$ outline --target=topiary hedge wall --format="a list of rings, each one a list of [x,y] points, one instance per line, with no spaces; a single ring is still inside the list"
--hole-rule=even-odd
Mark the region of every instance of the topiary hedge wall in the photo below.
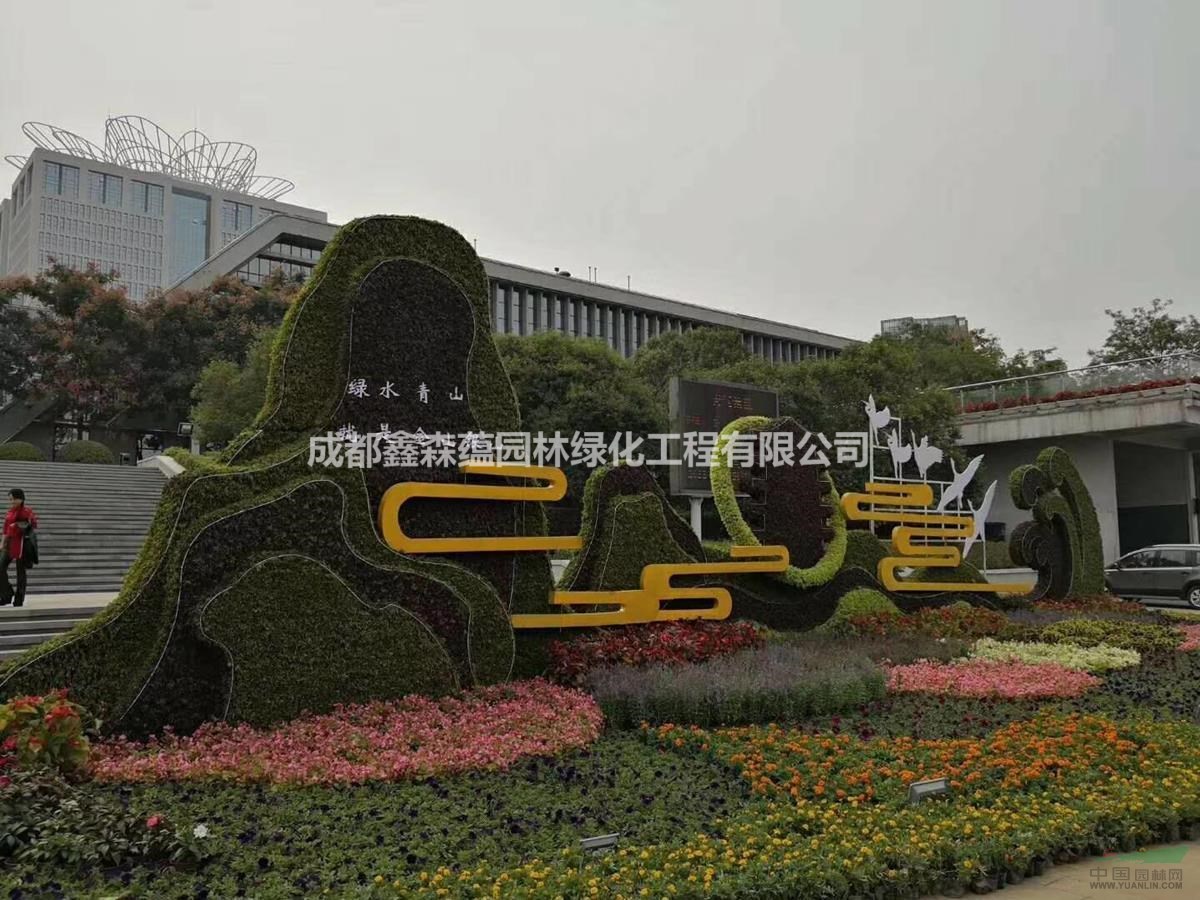
[[[116,457],[108,447],[101,443],[89,440],[75,440],[64,445],[59,458],[64,462],[90,464],[116,464]]]
[[[38,462],[45,461],[45,455],[34,445],[26,442],[16,441],[0,443],[0,460],[7,461],[25,461]]]
[[[1097,515],[1088,490],[1068,453],[1057,447],[1049,447],[1039,453],[1035,463],[1018,467],[1010,474],[1010,491],[1016,508],[1032,511],[1034,520],[1019,524],[1010,537],[1010,556],[1015,565],[1033,567],[1040,574],[1034,596],[1056,598],[1103,593],[1105,589],[1102,538]]]
[[[547,554],[479,554],[451,559],[397,554],[380,541],[374,514],[382,492],[395,481],[463,478],[455,471],[430,467],[356,469],[309,467],[309,438],[348,425],[366,431],[467,431],[519,429],[516,402],[490,337],[485,276],[476,256],[462,236],[437,223],[406,217],[375,217],[354,221],[338,233],[288,315],[274,354],[268,399],[253,428],[237,440],[221,462],[207,462],[168,482],[154,524],[118,598],[92,620],[0,667],[0,697],[70,686],[78,700],[104,717],[105,729],[141,736],[170,725],[185,732],[210,719],[273,722],[303,708],[319,710],[341,701],[448,689],[509,678],[514,660],[511,609],[547,609],[551,585]],[[436,501],[406,505],[405,529],[415,535],[529,534],[544,528],[540,505]],[[364,378],[373,388],[364,398],[346,392],[352,378]],[[429,387],[429,403],[419,402],[418,384]]]

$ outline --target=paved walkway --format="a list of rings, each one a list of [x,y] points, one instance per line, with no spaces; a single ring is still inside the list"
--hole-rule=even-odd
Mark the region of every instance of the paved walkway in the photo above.
[[[1102,897],[1127,899],[1132,898],[1200,898],[1200,843],[1183,843],[1154,847],[1138,852],[1088,858],[1078,863],[1052,867],[1044,875],[1004,889],[1003,896],[1012,900],[1091,900]]]

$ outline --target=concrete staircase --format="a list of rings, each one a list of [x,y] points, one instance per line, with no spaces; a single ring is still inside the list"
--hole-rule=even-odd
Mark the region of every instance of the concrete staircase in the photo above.
[[[166,481],[157,469],[109,465],[0,461],[0,493],[6,502],[7,491],[15,486],[24,489],[28,503],[39,516],[40,563],[29,572],[29,595],[58,594],[116,593],[143,544]]]
[[[61,605],[44,605],[39,598],[27,599],[25,606],[20,609],[9,607],[0,608],[0,661],[17,656],[26,650],[62,633],[83,622],[104,608],[106,595],[97,595],[99,599],[76,598]]]

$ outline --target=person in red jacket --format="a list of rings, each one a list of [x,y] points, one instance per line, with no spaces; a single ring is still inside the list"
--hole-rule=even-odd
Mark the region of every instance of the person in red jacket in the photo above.
[[[16,607],[23,607],[27,586],[27,567],[24,555],[27,533],[37,527],[37,517],[33,510],[26,505],[24,492],[17,487],[9,491],[9,509],[4,519],[3,533],[0,537],[0,606],[6,606],[11,603]],[[15,594],[8,577],[8,570],[11,563],[15,563],[16,575],[16,585]]]

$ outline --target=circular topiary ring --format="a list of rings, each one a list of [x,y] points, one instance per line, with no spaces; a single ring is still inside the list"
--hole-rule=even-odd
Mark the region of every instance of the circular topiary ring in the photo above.
[[[727,446],[733,434],[759,432],[769,426],[771,420],[761,416],[747,416],[735,420],[724,427],[719,435],[710,474],[710,484],[719,515],[734,544],[745,546],[761,546],[760,541],[743,517],[737,503]],[[847,541],[847,529],[838,494],[831,478],[827,472],[821,472],[820,477],[825,483],[830,527],[833,535],[820,559],[813,566],[803,569],[791,566],[778,577],[801,590],[825,585],[838,573],[845,556]]]

